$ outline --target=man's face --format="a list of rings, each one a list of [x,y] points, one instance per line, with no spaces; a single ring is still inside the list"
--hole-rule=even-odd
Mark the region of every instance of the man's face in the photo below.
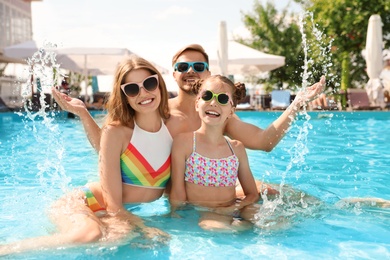
[[[210,76],[210,74],[209,70],[205,70],[202,72],[197,72],[193,67],[189,67],[189,69],[185,72],[174,71],[173,76],[178,85],[181,90],[187,93],[191,93],[190,91],[190,87],[191,83],[198,79],[204,79]],[[178,62],[207,62],[202,54],[202,53],[195,51],[190,50],[183,52],[179,57],[177,61]]]

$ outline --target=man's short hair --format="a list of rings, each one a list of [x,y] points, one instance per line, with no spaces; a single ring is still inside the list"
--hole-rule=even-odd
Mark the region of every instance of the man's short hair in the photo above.
[[[208,65],[209,63],[209,59],[208,54],[207,54],[202,46],[198,44],[192,44],[188,45],[179,50],[173,57],[172,60],[172,67],[176,63],[179,57],[180,56],[186,51],[196,51],[201,53],[204,57]]]

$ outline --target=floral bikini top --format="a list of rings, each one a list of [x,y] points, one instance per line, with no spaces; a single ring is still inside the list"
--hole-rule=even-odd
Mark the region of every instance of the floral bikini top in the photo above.
[[[232,155],[225,158],[217,159],[213,159],[205,157],[196,152],[196,135],[194,131],[193,140],[193,151],[189,157],[186,161],[185,181],[203,186],[220,187],[235,186],[238,177],[238,173],[239,161],[233,150],[229,141],[225,138],[227,143],[229,147],[232,152]]]

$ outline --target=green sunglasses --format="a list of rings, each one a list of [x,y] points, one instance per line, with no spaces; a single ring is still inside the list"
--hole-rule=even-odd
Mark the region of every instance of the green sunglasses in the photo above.
[[[202,93],[200,96],[204,101],[209,102],[215,97],[215,98],[220,105],[226,105],[230,102],[233,107],[233,102],[228,93],[222,93],[216,94],[210,90],[207,90],[203,92]]]

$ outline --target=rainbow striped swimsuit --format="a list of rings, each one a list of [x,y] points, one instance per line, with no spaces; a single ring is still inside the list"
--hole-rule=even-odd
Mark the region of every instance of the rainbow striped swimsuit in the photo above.
[[[99,203],[92,192],[87,186],[83,186],[82,189],[84,191],[85,195],[85,200],[88,207],[98,216],[104,216],[106,213],[106,209],[99,204]]]
[[[163,189],[165,188],[170,177],[170,170],[171,160],[170,156],[172,143],[172,138],[164,122],[158,132],[148,132],[142,129],[135,124],[132,136],[128,146],[121,156],[120,159],[122,182],[125,184],[159,189]]]

